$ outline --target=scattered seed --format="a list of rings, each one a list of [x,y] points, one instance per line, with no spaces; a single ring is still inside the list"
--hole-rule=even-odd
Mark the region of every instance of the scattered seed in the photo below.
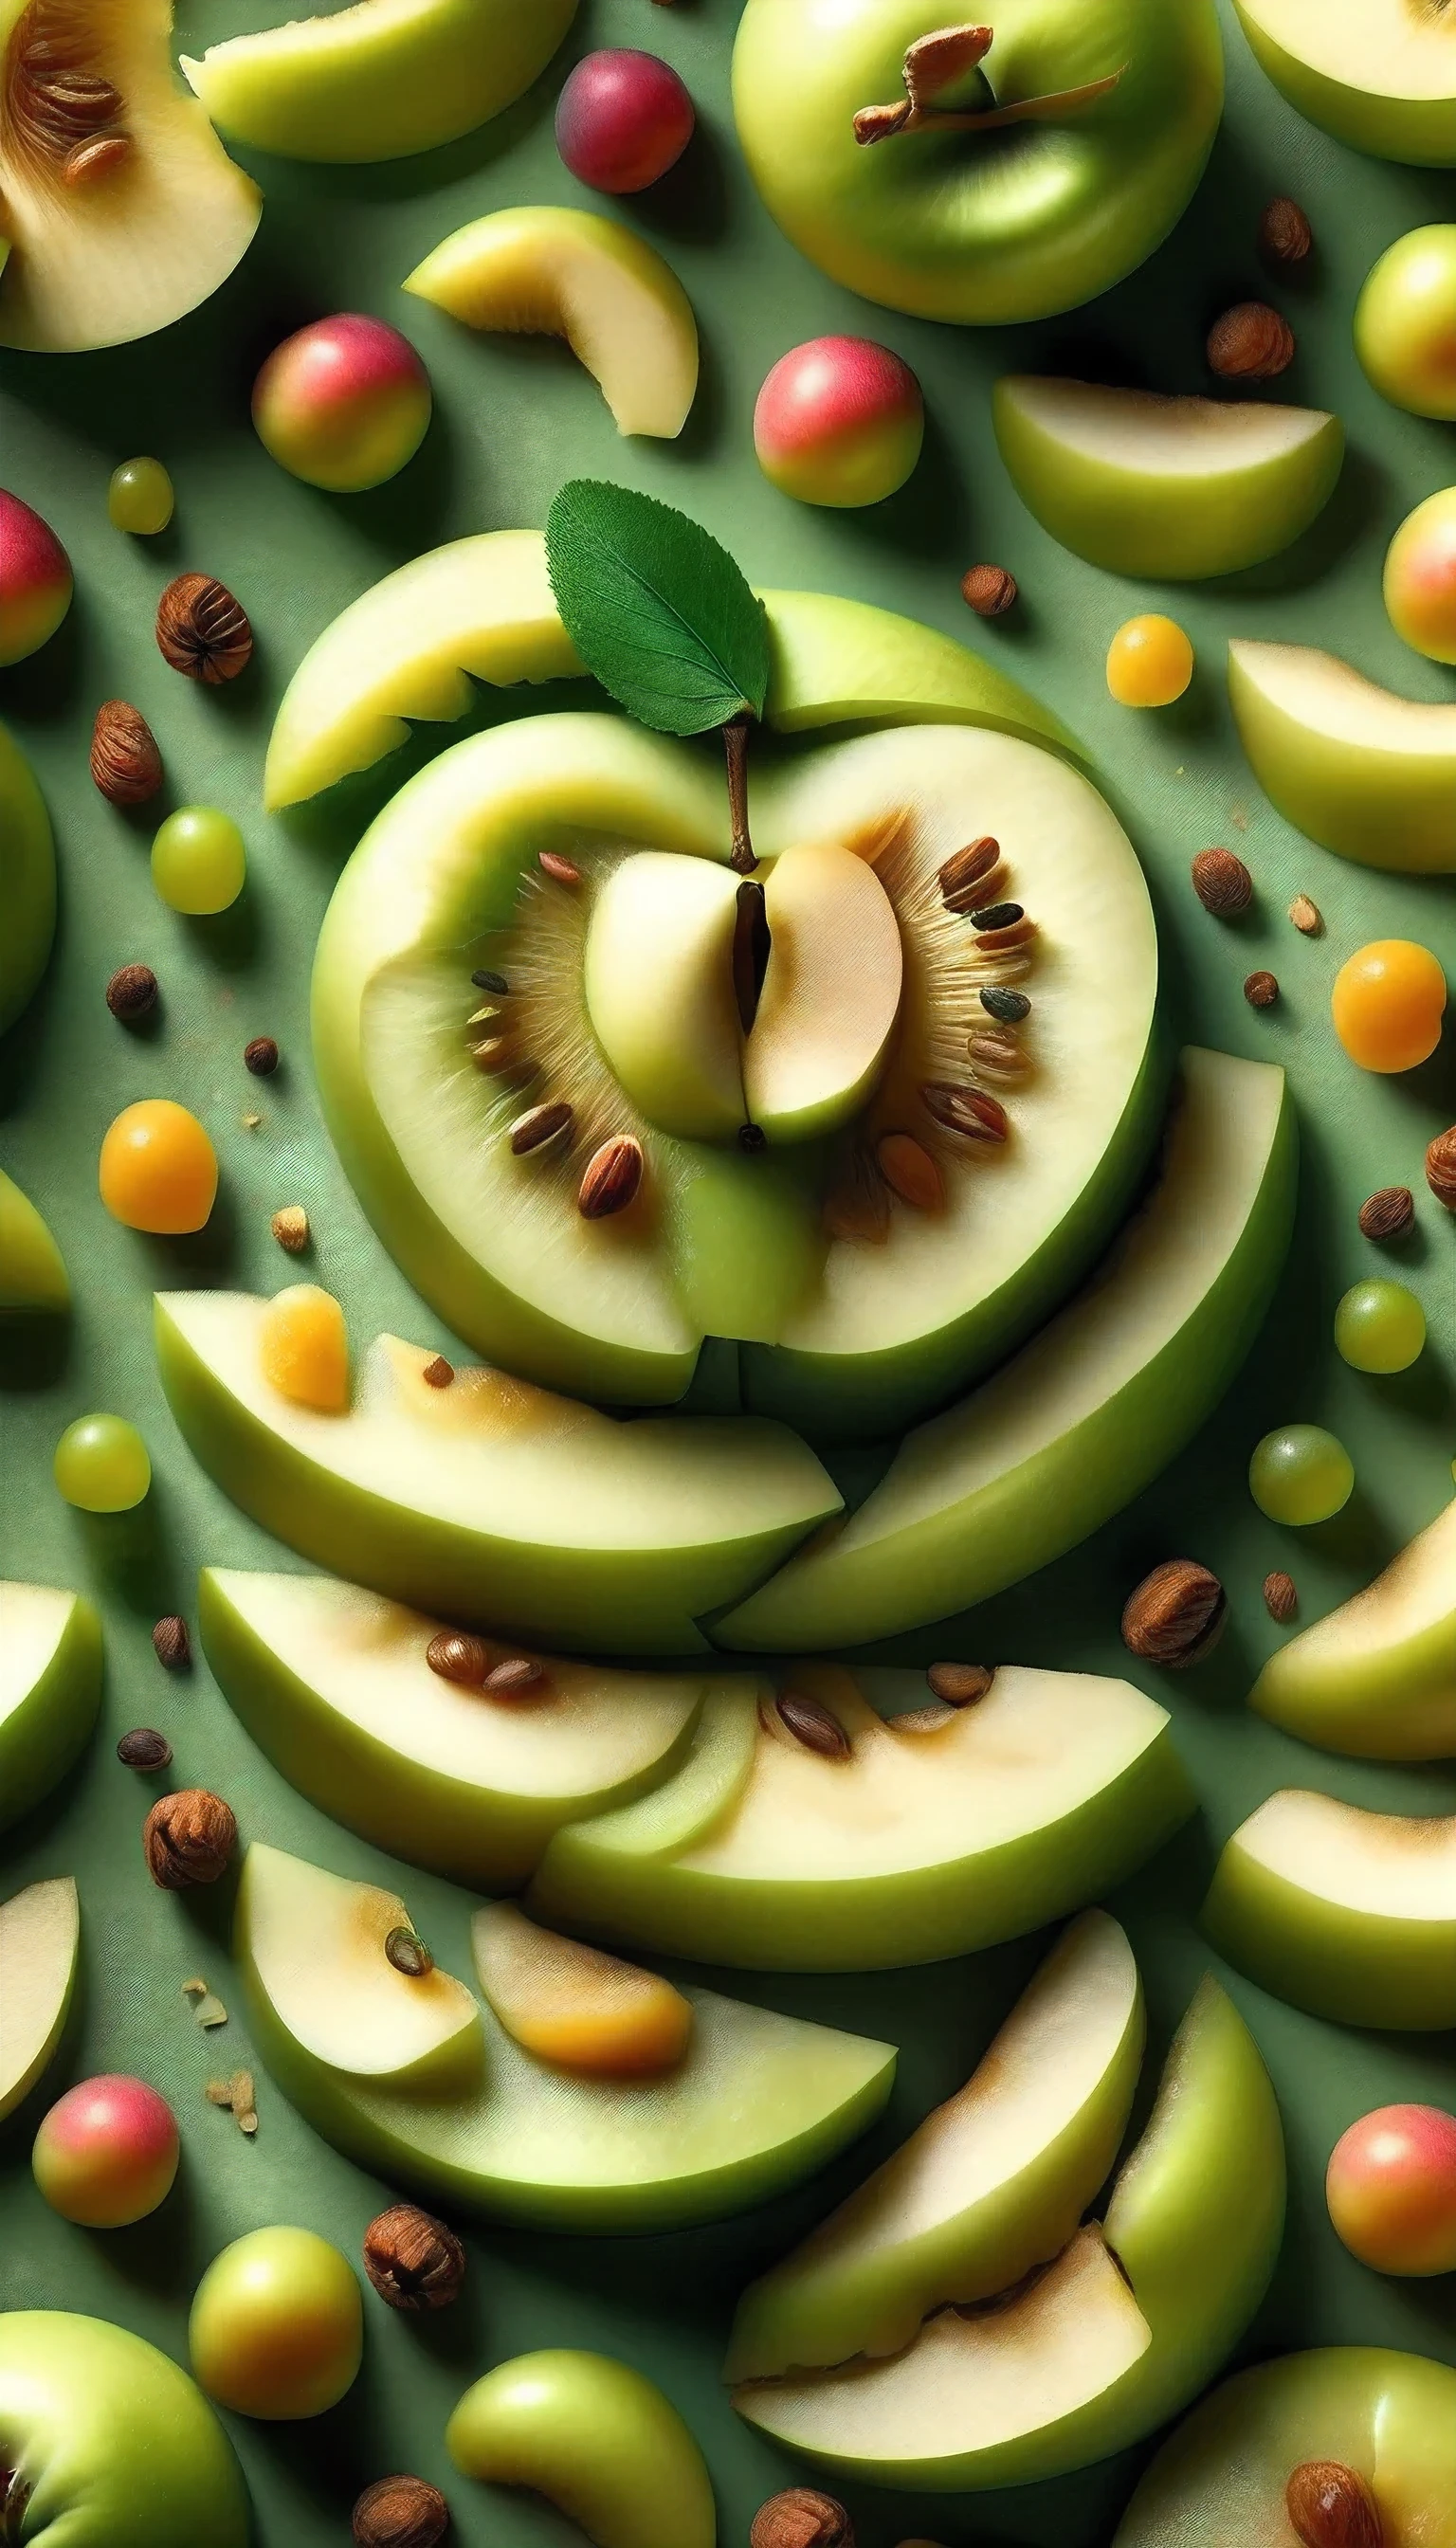
[[[1191,864],[1191,874],[1195,892],[1206,910],[1219,917],[1234,917],[1246,910],[1252,898],[1252,877],[1245,864],[1233,853],[1222,846],[1198,852]]]
[[[1298,894],[1289,907],[1288,917],[1298,931],[1307,936],[1314,937],[1321,934],[1323,927],[1322,916],[1317,906],[1308,895]]]
[[[1004,1024],[1020,1023],[1031,1013],[1032,1002],[1026,994],[1005,986],[986,986],[979,991],[980,1004],[991,1017]]]
[[[255,1131],[260,1127],[262,1120],[261,1116],[255,1112],[246,1112],[241,1116],[240,1121],[244,1129]]]
[[[1414,1202],[1410,1190],[1402,1186],[1390,1186],[1374,1192],[1359,1209],[1359,1227],[1364,1236],[1375,1241],[1391,1241],[1407,1235],[1414,1223]]]
[[[568,1101],[551,1101],[535,1106],[520,1116],[510,1125],[508,1138],[510,1150],[515,1156],[526,1156],[551,1145],[565,1136],[570,1137],[574,1120],[574,1109]]]
[[[123,1023],[131,1023],[148,1014],[155,1008],[158,996],[158,983],[150,967],[140,963],[130,963],[114,973],[107,984],[106,1001],[113,1016]]]
[[[180,1995],[185,1997],[206,1995],[210,1987],[205,1978],[197,1975],[183,1982],[180,1988]]]
[[[538,864],[542,873],[552,880],[572,889],[580,887],[584,880],[583,872],[573,862],[554,852],[545,851],[538,853]]]
[[[1134,1590],[1122,1610],[1122,1638],[1132,1654],[1173,1669],[1183,1669],[1203,1660],[1220,1638],[1227,1619],[1228,1598],[1218,1578],[1194,1560],[1178,1559],[1159,1564]]]
[[[158,1619],[151,1633],[151,1640],[158,1660],[168,1672],[186,1670],[191,1662],[190,1638],[185,1619],[174,1614]]]
[[[425,1385],[433,1389],[443,1389],[450,1386],[455,1376],[454,1368],[444,1356],[436,1355],[422,1368],[421,1377]]]
[[[1290,266],[1301,265],[1308,259],[1313,246],[1313,231],[1307,216],[1299,204],[1286,196],[1275,196],[1265,208],[1259,227],[1259,243],[1265,254],[1277,263]]]
[[[1028,1066],[1028,1056],[1012,1036],[982,1033],[969,1037],[967,1048],[969,1057],[981,1068],[1010,1077],[1020,1076]]]
[[[885,1182],[900,1199],[917,1210],[939,1212],[946,1202],[944,1180],[937,1161],[912,1135],[893,1131],[881,1137],[876,1146],[875,1159]]]
[[[613,1216],[629,1207],[639,1192],[645,1167],[641,1144],[631,1136],[616,1136],[601,1144],[588,1162],[578,1192],[578,1211],[585,1220],[596,1220]]]
[[[205,2091],[207,2101],[220,2109],[230,2110],[231,2104],[231,2088],[229,2082],[215,2079],[208,2082]]]
[[[211,2031],[228,2023],[228,2014],[225,2005],[216,1994],[209,1992],[195,2008],[193,2014],[200,2028]]]
[[[305,1209],[297,1204],[278,1209],[273,1215],[270,1224],[271,1232],[278,1244],[291,1254],[301,1254],[309,1247],[311,1236],[309,1218]]]
[[[270,1037],[259,1037],[250,1041],[244,1047],[243,1058],[245,1066],[253,1076],[268,1077],[277,1069],[280,1057],[278,1044]]]
[[[503,1661],[488,1672],[484,1684],[486,1691],[497,1696],[511,1696],[539,1686],[546,1681],[545,1668],[537,1659],[525,1657],[513,1657]]]
[[[1262,303],[1248,302],[1234,306],[1216,321],[1207,338],[1207,360],[1212,371],[1222,378],[1236,380],[1263,380],[1277,377],[1289,367],[1297,350],[1293,331],[1281,315]]]
[[[979,617],[990,618],[1000,616],[1012,607],[1018,597],[1018,584],[1009,571],[991,564],[978,564],[967,571],[961,581],[961,594],[966,603]]]
[[[1257,970],[1246,977],[1243,986],[1243,995],[1250,1006],[1258,1010],[1266,1009],[1274,1004],[1279,996],[1279,986],[1277,978],[1271,971]]]
[[[1266,1577],[1263,1587],[1263,1597],[1270,1616],[1280,1624],[1287,1622],[1296,1612],[1298,1605],[1297,1588],[1289,1574],[1276,1570]]]
[[[977,1664],[938,1663],[929,1668],[926,1678],[933,1696],[954,1709],[976,1703],[988,1693],[994,1679],[994,1669]]]
[[[431,1638],[426,1649],[425,1660],[430,1670],[439,1677],[464,1686],[482,1686],[491,1668],[490,1650],[480,1638],[458,1631],[441,1631]]]
[[[806,1749],[825,1759],[847,1760],[851,1757],[852,1747],[849,1736],[832,1711],[816,1698],[791,1690],[780,1693],[775,1700],[776,1713],[784,1728]]]
[[[422,1940],[411,1930],[403,1925],[390,1930],[385,1942],[385,1957],[397,1971],[410,1979],[427,1977],[433,1968],[433,1957]]]
[[[946,905],[953,908],[956,898],[966,894],[1001,862],[1000,842],[989,836],[984,836],[956,852],[942,864],[938,871],[938,879]]]
[[[999,1144],[1006,1141],[1010,1123],[1000,1101],[984,1092],[948,1083],[933,1083],[923,1086],[919,1094],[930,1116],[944,1129],[972,1141]]]
[[[489,1073],[504,1072],[510,1065],[510,1052],[508,1039],[500,1034],[488,1038],[471,1047],[471,1056],[478,1068]]]
[[[500,995],[507,995],[509,988],[507,979],[501,972],[489,968],[478,968],[471,973],[472,985],[488,992]]]
[[[977,932],[973,942],[980,952],[996,954],[1024,946],[1038,934],[1036,921],[1023,916],[1010,924]]]
[[[1005,902],[973,910],[970,916],[975,930],[991,932],[1009,928],[1024,917],[1023,907],[1013,902]]]
[[[169,1766],[173,1758],[172,1746],[160,1732],[147,1728],[137,1728],[124,1735],[117,1744],[117,1757],[124,1766],[139,1772],[159,1771]]]
[[[1437,1136],[1428,1145],[1425,1154],[1425,1176],[1430,1191],[1447,1210],[1456,1213],[1456,1125]]]

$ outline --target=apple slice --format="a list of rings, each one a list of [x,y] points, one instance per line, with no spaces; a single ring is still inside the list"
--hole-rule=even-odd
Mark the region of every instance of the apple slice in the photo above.
[[[0,2121],[10,2114],[37,2084],[58,2047],[72,2003],[79,1955],[80,1913],[75,1880],[68,1877],[35,1882],[0,1905]]]
[[[43,1216],[17,1185],[0,1170],[0,1312],[64,1312],[70,1304],[69,1283],[59,1249]]]
[[[1356,149],[1410,165],[1456,165],[1456,71],[1443,0],[1429,7],[1407,0],[1235,0],[1236,12],[1254,54],[1273,83],[1302,114]]]
[[[1145,2030],[1140,1981],[1126,1934],[1106,1913],[1092,1910],[1066,1930],[1004,2024],[967,2085],[944,2105],[800,2246],[744,2294],[735,2319],[724,2375],[732,2383],[900,2351],[938,2305],[979,2302],[1005,2291],[1066,2247],[1112,2167],[1125,2130],[1141,2066]]]
[[[889,2095],[896,2060],[893,2048],[690,1988],[691,2032],[683,2057],[670,2074],[640,2080],[574,2077],[540,2061],[509,2036],[490,2009],[483,2012],[487,2048],[483,2076],[452,2091],[410,2077],[393,2036],[398,2004],[371,2017],[366,2044],[345,2046],[351,2061],[367,2048],[375,2076],[333,2068],[320,2050],[336,2041],[335,1999],[364,2012],[373,1988],[351,1977],[361,1959],[377,1975],[373,1887],[337,1886],[339,1894],[362,1898],[357,1912],[342,1904],[314,1941],[298,1937],[297,1911],[338,1880],[256,1845],[245,1864],[234,1941],[254,2041],[276,2082],[318,2132],[362,2165],[495,2215],[555,2230],[640,2232],[724,2217],[802,2180],[868,2125]]]
[[[759,1005],[744,1048],[743,1075],[749,1118],[772,1141],[792,1142],[819,1137],[851,1119],[863,1107],[879,1073],[900,1014],[905,965],[896,912],[868,860],[835,841],[792,843],[770,865],[763,887],[770,946]]]
[[[695,1619],[762,1576],[840,1500],[808,1447],[779,1425],[734,1418],[617,1420],[495,1371],[461,1370],[447,1389],[425,1381],[432,1353],[385,1335],[367,1352],[352,1411],[323,1415],[285,1400],[262,1376],[260,1341],[268,1304],[254,1296],[215,1292],[156,1297],[157,1357],[167,1398],[190,1448],[226,1493],[302,1555],[364,1580],[372,1589],[526,1636],[548,1629],[560,1643],[671,1654],[707,1651]]]
[[[1456,704],[1412,702],[1375,684],[1339,659],[1316,648],[1244,640],[1229,646],[1228,691],[1240,742],[1261,787],[1289,822],[1326,849],[1369,867],[1415,873],[1456,871]]]
[[[10,1027],[26,1008],[48,964],[56,917],[56,871],[51,827],[41,792],[28,761],[5,727],[0,724],[0,1034]],[[0,275],[4,265],[4,242],[0,236]]]
[[[478,329],[563,336],[582,365],[596,381],[621,434],[674,438],[682,431],[696,393],[699,343],[691,307],[674,271],[650,244],[609,216],[559,207],[527,207],[491,213],[451,234],[407,277],[403,288]]]
[[[592,1029],[621,1087],[652,1123],[682,1138],[707,1141],[733,1138],[745,1119],[740,1018],[735,1004],[733,956],[739,879],[709,858],[641,850],[629,855],[607,874],[594,898],[584,947],[582,986]]]
[[[479,2007],[470,1991],[434,1963],[401,1900],[381,1887],[348,1881],[262,1844],[253,1844],[244,1863],[236,1912],[251,1955],[268,1977],[269,2001],[277,2020],[306,2054],[329,2069],[423,2096],[469,2093],[481,2066],[482,2031]]]
[[[1272,1722],[1308,1742],[1361,1759],[1429,1760],[1456,1757],[1456,1505],[1454,1502],[1393,1561],[1372,1585],[1288,1643],[1267,1662],[1250,1694],[1250,1705]]]
[[[1344,428],[1334,414],[1253,402],[1232,404],[1196,397],[1171,397],[1063,379],[1014,375],[995,383],[991,411],[1000,453],[1022,500],[1046,531],[1072,553],[1110,571],[1138,579],[1192,581],[1232,573],[1278,554],[1311,525],[1332,494],[1343,462]]]
[[[245,2485],[226,2432],[200,2389],[167,2356],[124,2327],[71,2312],[12,2309],[0,2314],[0,2425],[11,2505],[13,2537],[64,2541],[66,2548],[247,2548],[253,2533]]]
[[[1274,1794],[1234,1832],[1223,1850],[1203,1911],[1203,1927],[1212,1941],[1239,1969],[1290,2004],[1347,2025],[1384,2029],[1434,2030],[1456,2026],[1456,1817],[1403,1816],[1368,1811],[1321,1793],[1290,1789]]]
[[[93,1605],[83,1595],[0,1580],[0,1829],[17,1820],[42,1799],[69,1770],[92,1731],[100,1707],[103,1664],[101,1625]]]
[[[860,1643],[970,1607],[1076,1544],[1152,1480],[1212,1412],[1256,1334],[1290,1240],[1296,1173],[1295,1132],[1282,1070],[1192,1047],[1182,1055],[1182,1097],[1171,1126],[1161,1179],[1092,1285],[975,1394],[908,1435],[880,1483],[841,1528],[821,1535],[739,1607],[713,1624],[720,1645],[766,1652]]]
[[[512,1905],[498,1903],[476,1913],[472,1926],[472,1943],[480,1985],[488,2003],[512,2041],[543,2062],[573,2073],[608,2078],[649,2077],[672,2071],[682,2061],[691,2033],[692,2005],[662,1977],[537,1926]]]
[[[713,1694],[702,1711],[687,1764],[656,1791],[616,1813],[563,1827],[550,1844],[527,1900],[547,1918],[620,1942],[734,1964],[804,1969],[871,1969],[956,1956],[1030,1931],[1094,1899],[1133,1871],[1187,1818],[1194,1800],[1163,1711],[1125,1683],[1004,1666],[975,1706],[882,1717],[853,1676],[836,1665],[801,1665],[783,1685],[828,1722],[825,1750],[795,1738],[779,1705],[749,1683]]]

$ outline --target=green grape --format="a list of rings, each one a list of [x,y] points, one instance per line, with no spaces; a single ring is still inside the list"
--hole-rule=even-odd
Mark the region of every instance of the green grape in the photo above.
[[[1415,1362],[1424,1347],[1426,1328],[1422,1307],[1408,1287],[1387,1279],[1373,1278],[1355,1284],[1342,1298],[1335,1314],[1334,1336],[1338,1351],[1347,1364],[1366,1373],[1390,1374],[1404,1370]]]
[[[61,1435],[54,1454],[53,1470],[56,1486],[67,1503],[95,1513],[126,1511],[140,1502],[148,1492],[151,1474],[147,1450],[137,1429],[125,1418],[98,1412],[75,1420]]]
[[[154,838],[151,853],[151,879],[160,898],[176,911],[193,916],[214,915],[228,907],[242,890],[247,865],[243,839],[234,821],[216,808],[191,806],[178,809],[164,821]]]
[[[1249,1465],[1249,1488],[1254,1501],[1266,1517],[1283,1524],[1303,1526],[1326,1520],[1343,1508],[1354,1487],[1354,1467],[1345,1448],[1328,1430],[1310,1424],[1294,1424],[1268,1433],[1256,1446]]]
[[[174,490],[166,468],[154,458],[141,457],[118,466],[110,482],[108,501],[109,517],[116,528],[135,535],[149,536],[162,532],[170,523],[174,507]]]

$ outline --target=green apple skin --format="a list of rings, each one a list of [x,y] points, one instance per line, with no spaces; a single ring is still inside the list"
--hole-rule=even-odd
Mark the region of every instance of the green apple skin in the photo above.
[[[1228,692],[1239,740],[1257,780],[1286,821],[1327,850],[1371,868],[1413,873],[1456,872],[1456,706],[1410,702],[1371,682],[1340,659],[1318,650],[1256,641],[1234,641],[1229,646]]]
[[[1410,46],[1413,13],[1400,0],[1382,0],[1375,11],[1345,0],[1332,9],[1325,0],[1233,0],[1237,17],[1257,61],[1285,98],[1313,123],[1358,151],[1408,165],[1456,165],[1456,74],[1421,91],[1383,85],[1387,61],[1399,62]],[[1431,41],[1445,43],[1438,13],[1431,13]]]
[[[1355,1758],[1410,1761],[1456,1758],[1456,1507],[1453,1502],[1363,1592],[1285,1645],[1265,1665],[1248,1699],[1255,1711],[1303,1741]]]
[[[1046,531],[1072,553],[1111,572],[1147,581],[1196,581],[1232,573],[1279,554],[1311,525],[1333,493],[1344,459],[1344,429],[1336,415],[1315,411],[1188,399],[1015,375],[996,382],[991,412],[1000,453],[1021,499]]]
[[[404,12],[379,0],[333,16],[296,22],[213,46],[199,61],[182,57],[181,68],[219,130],[248,146],[311,162],[356,163],[388,160],[435,147],[469,133],[515,101],[543,69],[573,22],[577,0],[537,0],[524,12],[507,0],[431,0]]]
[[[1354,338],[1356,354],[1373,388],[1393,405],[1410,413],[1441,420],[1456,420],[1456,329],[1452,323],[1456,299],[1456,225],[1439,224],[1420,227],[1394,242],[1370,270],[1355,309]]]
[[[0,1170],[0,1314],[11,1312],[59,1314],[68,1310],[70,1299],[69,1283],[59,1249],[46,1222],[33,1203],[9,1177]]]
[[[6,2002],[7,2038],[0,2052],[0,2123],[22,2103],[44,2074],[61,2042],[74,1998],[80,1948],[80,1910],[73,1878],[42,1879],[0,1905],[0,1995]]]
[[[774,732],[793,735],[848,722],[880,726],[943,722],[983,727],[1046,747],[1069,759],[1086,761],[1086,751],[1064,725],[1009,676],[952,638],[909,617],[832,594],[767,590],[761,593],[769,620],[771,671],[764,720]]]
[[[10,1027],[27,1007],[48,963],[56,920],[56,873],[52,833],[44,801],[29,764],[8,731],[0,724],[0,1034]]]
[[[1294,2468],[1322,2461],[1351,2469],[1373,2489],[1380,2509],[1384,2548],[1456,2548],[1456,2372],[1443,2363],[1393,2350],[1350,2345],[1298,2353],[1242,2371],[1202,2402],[1162,2447],[1145,2473],[1117,2531],[1114,2548],[1248,2548],[1288,2537],[1285,2491]]]
[[[64,2539],[68,2548],[245,2548],[251,2531],[243,2483],[225,2431],[197,2387],[172,2361],[130,2331],[92,2318],[60,2312],[15,2311],[0,2315],[0,2461],[30,2490],[23,2530],[30,2540]]]
[[[751,172],[774,219],[812,264],[868,300],[921,317],[983,325],[1043,318],[1083,305],[1141,264],[1175,225],[1199,181],[1221,117],[1224,85],[1222,46],[1212,0],[1114,0],[1095,11],[1064,13],[1014,0],[997,13],[995,42],[983,67],[1000,106],[1120,75],[1112,92],[1040,125],[1025,124],[1003,157],[996,137],[954,132],[895,136],[867,148],[856,142],[853,118],[861,108],[902,97],[901,61],[908,46],[930,31],[922,0],[751,0],[741,21],[733,61],[734,116]]]
[[[551,2348],[497,2365],[461,2396],[446,2428],[446,2446],[456,2467],[468,2476],[495,2485],[528,2488],[551,2502],[598,2548],[713,2548],[718,2533],[710,2478],[694,2437],[662,2392],[636,2370],[613,2358],[583,2351]]]
[[[236,2413],[268,2421],[303,2421],[332,2409],[354,2384],[362,2361],[364,2329],[362,2295],[354,2269],[338,2249],[310,2229],[273,2225],[235,2238],[215,2256],[196,2287],[189,2318],[189,2347],[194,2374],[205,2393]]]
[[[69,1770],[92,1733],[100,1707],[103,1676],[102,1630],[96,1610],[85,1596],[11,1583],[0,1583],[0,1829],[12,1824],[41,1801]]]

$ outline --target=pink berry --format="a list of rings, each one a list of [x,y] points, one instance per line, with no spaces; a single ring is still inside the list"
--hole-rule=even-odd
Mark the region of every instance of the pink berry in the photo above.
[[[149,2084],[129,2075],[110,2074],[94,2077],[70,2089],[46,2115],[35,2139],[32,2170],[44,2199],[64,2219],[87,2228],[118,2228],[137,2222],[155,2210],[172,2187],[179,2161],[179,2134],[169,2105]]]
[[[307,326],[275,348],[257,375],[252,398],[253,422],[266,449],[281,466],[305,482],[337,493],[361,492],[395,477],[418,448],[430,420],[433,400],[427,373],[412,345],[397,329],[367,315],[341,314]]]
[[[783,492],[804,501],[843,508],[872,504],[898,490],[916,466],[923,440],[924,407],[917,377],[897,355],[871,340],[831,335],[808,342],[783,355],[765,380],[756,405],[754,426],[756,452],[765,475]]]
[[[1456,2118],[1438,2108],[1398,2104],[1372,2112],[1349,2128],[1335,2146],[1327,2171],[1326,2196],[1331,2222],[1342,2241],[1361,2261],[1386,2274],[1421,2277],[1456,2271]]]
[[[72,572],[66,553],[44,519],[18,497],[0,489],[0,667],[11,666],[32,656],[53,633],[68,611],[73,592]]]
[[[644,51],[622,48],[593,51],[577,64],[562,87],[554,125],[558,149],[568,169],[586,185],[613,195],[637,193],[661,178],[678,160],[693,134],[695,118],[691,98],[678,74],[662,59]]]

